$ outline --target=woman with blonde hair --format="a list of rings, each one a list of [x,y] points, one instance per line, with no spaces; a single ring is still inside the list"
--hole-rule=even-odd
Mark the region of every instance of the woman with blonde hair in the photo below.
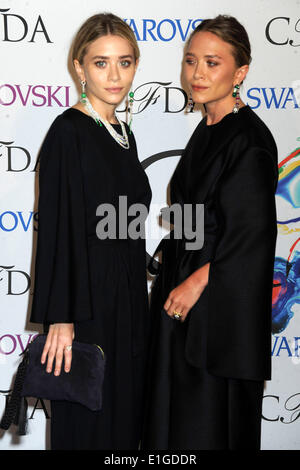
[[[62,366],[67,373],[72,366],[72,341],[95,343],[104,350],[106,361],[102,409],[94,412],[78,403],[51,401],[51,449],[138,449],[140,438],[143,408],[145,361],[149,318],[148,313],[145,240],[141,237],[133,239],[118,236],[98,237],[97,226],[99,219],[96,214],[99,204],[110,204],[115,208],[118,221],[119,196],[127,197],[127,206],[140,203],[149,208],[151,196],[148,180],[138,160],[135,139],[129,127],[117,118],[116,108],[128,94],[132,104],[131,86],[139,60],[139,49],[133,32],[125,22],[113,14],[99,14],[89,18],[82,26],[74,39],[72,59],[82,90],[80,102],[57,117],[51,126],[42,147],[40,157],[39,231],[36,259],[35,284],[31,321],[45,324],[48,334],[41,360],[49,374],[60,375]]]

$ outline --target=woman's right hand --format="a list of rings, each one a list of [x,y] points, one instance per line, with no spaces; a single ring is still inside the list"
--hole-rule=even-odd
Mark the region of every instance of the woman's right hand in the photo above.
[[[47,361],[46,371],[51,374],[52,370],[53,364],[55,358],[54,376],[59,376],[61,371],[62,362],[64,357],[64,368],[65,372],[69,372],[71,368],[72,356],[72,349],[66,346],[72,346],[72,342],[74,339],[74,323],[59,323],[50,325],[46,341],[41,358],[41,363],[43,364]]]

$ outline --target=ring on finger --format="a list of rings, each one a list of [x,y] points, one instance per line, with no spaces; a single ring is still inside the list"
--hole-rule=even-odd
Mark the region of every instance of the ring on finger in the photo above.
[[[180,320],[181,316],[182,318],[182,313],[175,310],[174,309],[173,314],[174,319],[179,320]]]
[[[65,346],[65,351],[71,351],[72,349],[72,345],[69,345]]]

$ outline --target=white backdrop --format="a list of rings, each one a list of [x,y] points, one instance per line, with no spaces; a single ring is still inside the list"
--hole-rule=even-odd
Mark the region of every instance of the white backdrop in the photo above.
[[[201,20],[221,13],[236,16],[246,27],[251,41],[253,59],[250,71],[242,89],[242,97],[266,123],[272,131],[278,146],[280,163],[287,158],[286,164],[280,174],[280,183],[277,195],[278,240],[275,267],[276,282],[281,284],[274,291],[273,378],[266,385],[263,412],[262,449],[300,449],[300,360],[298,346],[300,339],[300,300],[298,275],[300,199],[299,140],[300,72],[300,0],[253,0],[249,2],[233,0],[211,0],[207,2],[199,0],[154,0],[147,2],[136,0],[109,0],[109,10],[127,21],[135,31],[141,51],[141,58],[133,88],[136,100],[133,126],[141,161],[161,153],[146,170],[153,192],[151,223],[156,223],[158,208],[166,205],[167,185],[178,161],[180,150],[184,148],[193,130],[201,118],[200,111],[189,115],[184,111],[185,97],[181,81],[181,65],[184,40]],[[0,409],[1,414],[22,351],[33,334],[37,333],[36,326],[28,323],[34,278],[32,267],[37,227],[37,176],[35,168],[40,145],[53,119],[77,101],[77,90],[68,68],[67,59],[72,37],[85,19],[98,12],[107,11],[107,2],[90,0],[84,4],[79,0],[26,0],[0,0],[0,117]],[[9,432],[0,436],[0,449],[48,449],[49,417],[41,402],[33,401],[29,411],[30,420],[29,435],[19,438]],[[151,255],[158,241],[148,236],[147,250]],[[292,265],[287,277],[285,271],[288,258]]]

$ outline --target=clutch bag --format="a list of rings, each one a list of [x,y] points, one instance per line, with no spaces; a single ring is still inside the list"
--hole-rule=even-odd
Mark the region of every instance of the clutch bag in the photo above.
[[[41,364],[41,357],[44,347],[46,339],[46,335],[39,335],[29,344],[23,354],[23,359],[18,368],[12,392],[5,409],[0,425],[0,429],[8,429],[12,423],[19,425],[18,435],[22,435],[26,434],[26,426],[27,402],[26,397],[32,397],[53,400],[67,401],[81,404],[93,411],[101,410],[102,406],[102,392],[106,358],[100,346],[93,344],[84,343],[75,341],[72,342],[72,360],[70,372],[66,373],[64,370],[64,361],[63,361],[60,375],[56,377],[53,373],[46,373],[46,364]]]

